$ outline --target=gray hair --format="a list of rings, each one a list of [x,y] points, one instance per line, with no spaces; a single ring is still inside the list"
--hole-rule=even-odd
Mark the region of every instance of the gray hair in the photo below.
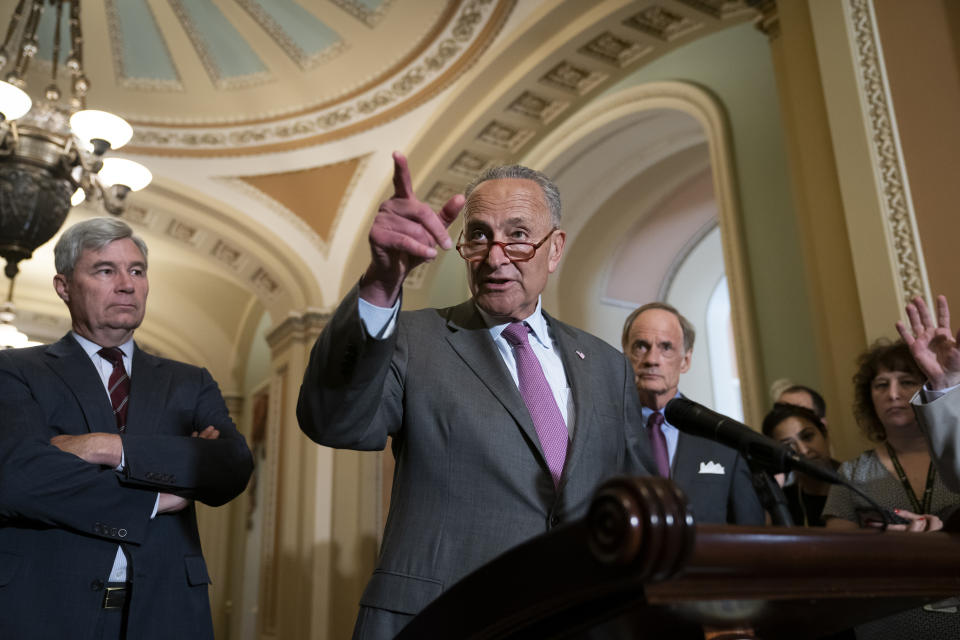
[[[99,251],[113,241],[127,238],[131,239],[143,254],[145,264],[147,257],[147,246],[141,238],[133,233],[132,227],[117,218],[107,217],[100,217],[83,221],[69,227],[61,236],[54,249],[55,266],[57,273],[68,277],[72,275],[77,262],[84,251],[88,250]]]
[[[533,181],[540,187],[549,211],[552,225],[559,228],[561,221],[561,202],[559,190],[554,182],[541,172],[521,165],[508,165],[491,168],[485,171],[476,178],[466,187],[464,193],[465,197],[468,201],[471,194],[481,183],[491,180],[510,179],[521,179]]]
[[[677,318],[681,328],[683,336],[683,340],[684,352],[690,352],[693,348],[696,334],[692,323],[679,312],[676,308],[669,304],[664,302],[652,302],[641,306],[632,312],[627,318],[624,325],[622,335],[622,346],[625,353],[627,351],[628,345],[630,328],[636,319],[640,315],[645,311],[653,309],[658,309],[666,311],[672,314]]]

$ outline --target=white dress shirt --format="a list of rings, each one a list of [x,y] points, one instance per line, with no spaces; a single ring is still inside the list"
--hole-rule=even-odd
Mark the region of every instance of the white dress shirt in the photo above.
[[[99,351],[102,347],[72,331],[73,336],[84,350],[96,368],[100,377],[109,402],[111,402],[109,392],[109,379],[113,371],[113,363],[99,355]],[[127,582],[127,560],[119,544],[108,582]],[[123,352],[123,362],[128,377],[132,378],[132,358],[134,350],[134,343],[132,338],[118,347]],[[125,466],[125,457],[121,448],[121,464],[115,469],[122,470]],[[159,494],[158,492],[151,518],[155,517],[158,508]]]

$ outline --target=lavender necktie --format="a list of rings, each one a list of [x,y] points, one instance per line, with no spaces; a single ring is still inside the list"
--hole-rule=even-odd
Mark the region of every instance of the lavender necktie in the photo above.
[[[532,419],[556,488],[558,487],[564,464],[568,445],[568,431],[550,387],[546,379],[539,361],[529,343],[528,336],[530,329],[525,323],[512,323],[504,329],[502,334],[513,348],[517,366],[519,389]]]
[[[649,418],[647,424],[648,432],[651,442],[654,456],[660,476],[670,478],[670,467],[668,450],[666,440],[661,427],[665,420],[663,414],[659,412],[653,412]]]

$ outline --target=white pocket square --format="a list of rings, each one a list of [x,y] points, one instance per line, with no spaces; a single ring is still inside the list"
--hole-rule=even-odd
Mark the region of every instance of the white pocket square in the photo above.
[[[699,474],[715,474],[724,475],[725,471],[723,466],[713,461],[707,462],[701,462],[699,469]]]

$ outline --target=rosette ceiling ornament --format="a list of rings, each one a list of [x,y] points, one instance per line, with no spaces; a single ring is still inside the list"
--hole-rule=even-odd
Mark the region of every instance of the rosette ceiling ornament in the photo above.
[[[9,21],[0,53],[0,70],[4,81],[0,81],[0,254],[6,261],[5,275],[12,280],[17,274],[19,261],[30,257],[35,249],[53,237],[63,223],[70,208],[88,199],[100,203],[107,212],[117,215],[122,214],[127,194],[145,187],[152,179],[151,173],[140,164],[123,158],[106,157],[108,151],[120,148],[131,139],[132,127],[121,118],[110,113],[86,108],[86,97],[90,84],[84,72],[79,0],[19,0]],[[51,67],[49,82],[35,101],[27,94],[26,76],[30,63],[41,47],[37,34],[46,11],[54,16],[50,47]],[[69,78],[69,96],[65,98],[60,88],[61,75]]]

